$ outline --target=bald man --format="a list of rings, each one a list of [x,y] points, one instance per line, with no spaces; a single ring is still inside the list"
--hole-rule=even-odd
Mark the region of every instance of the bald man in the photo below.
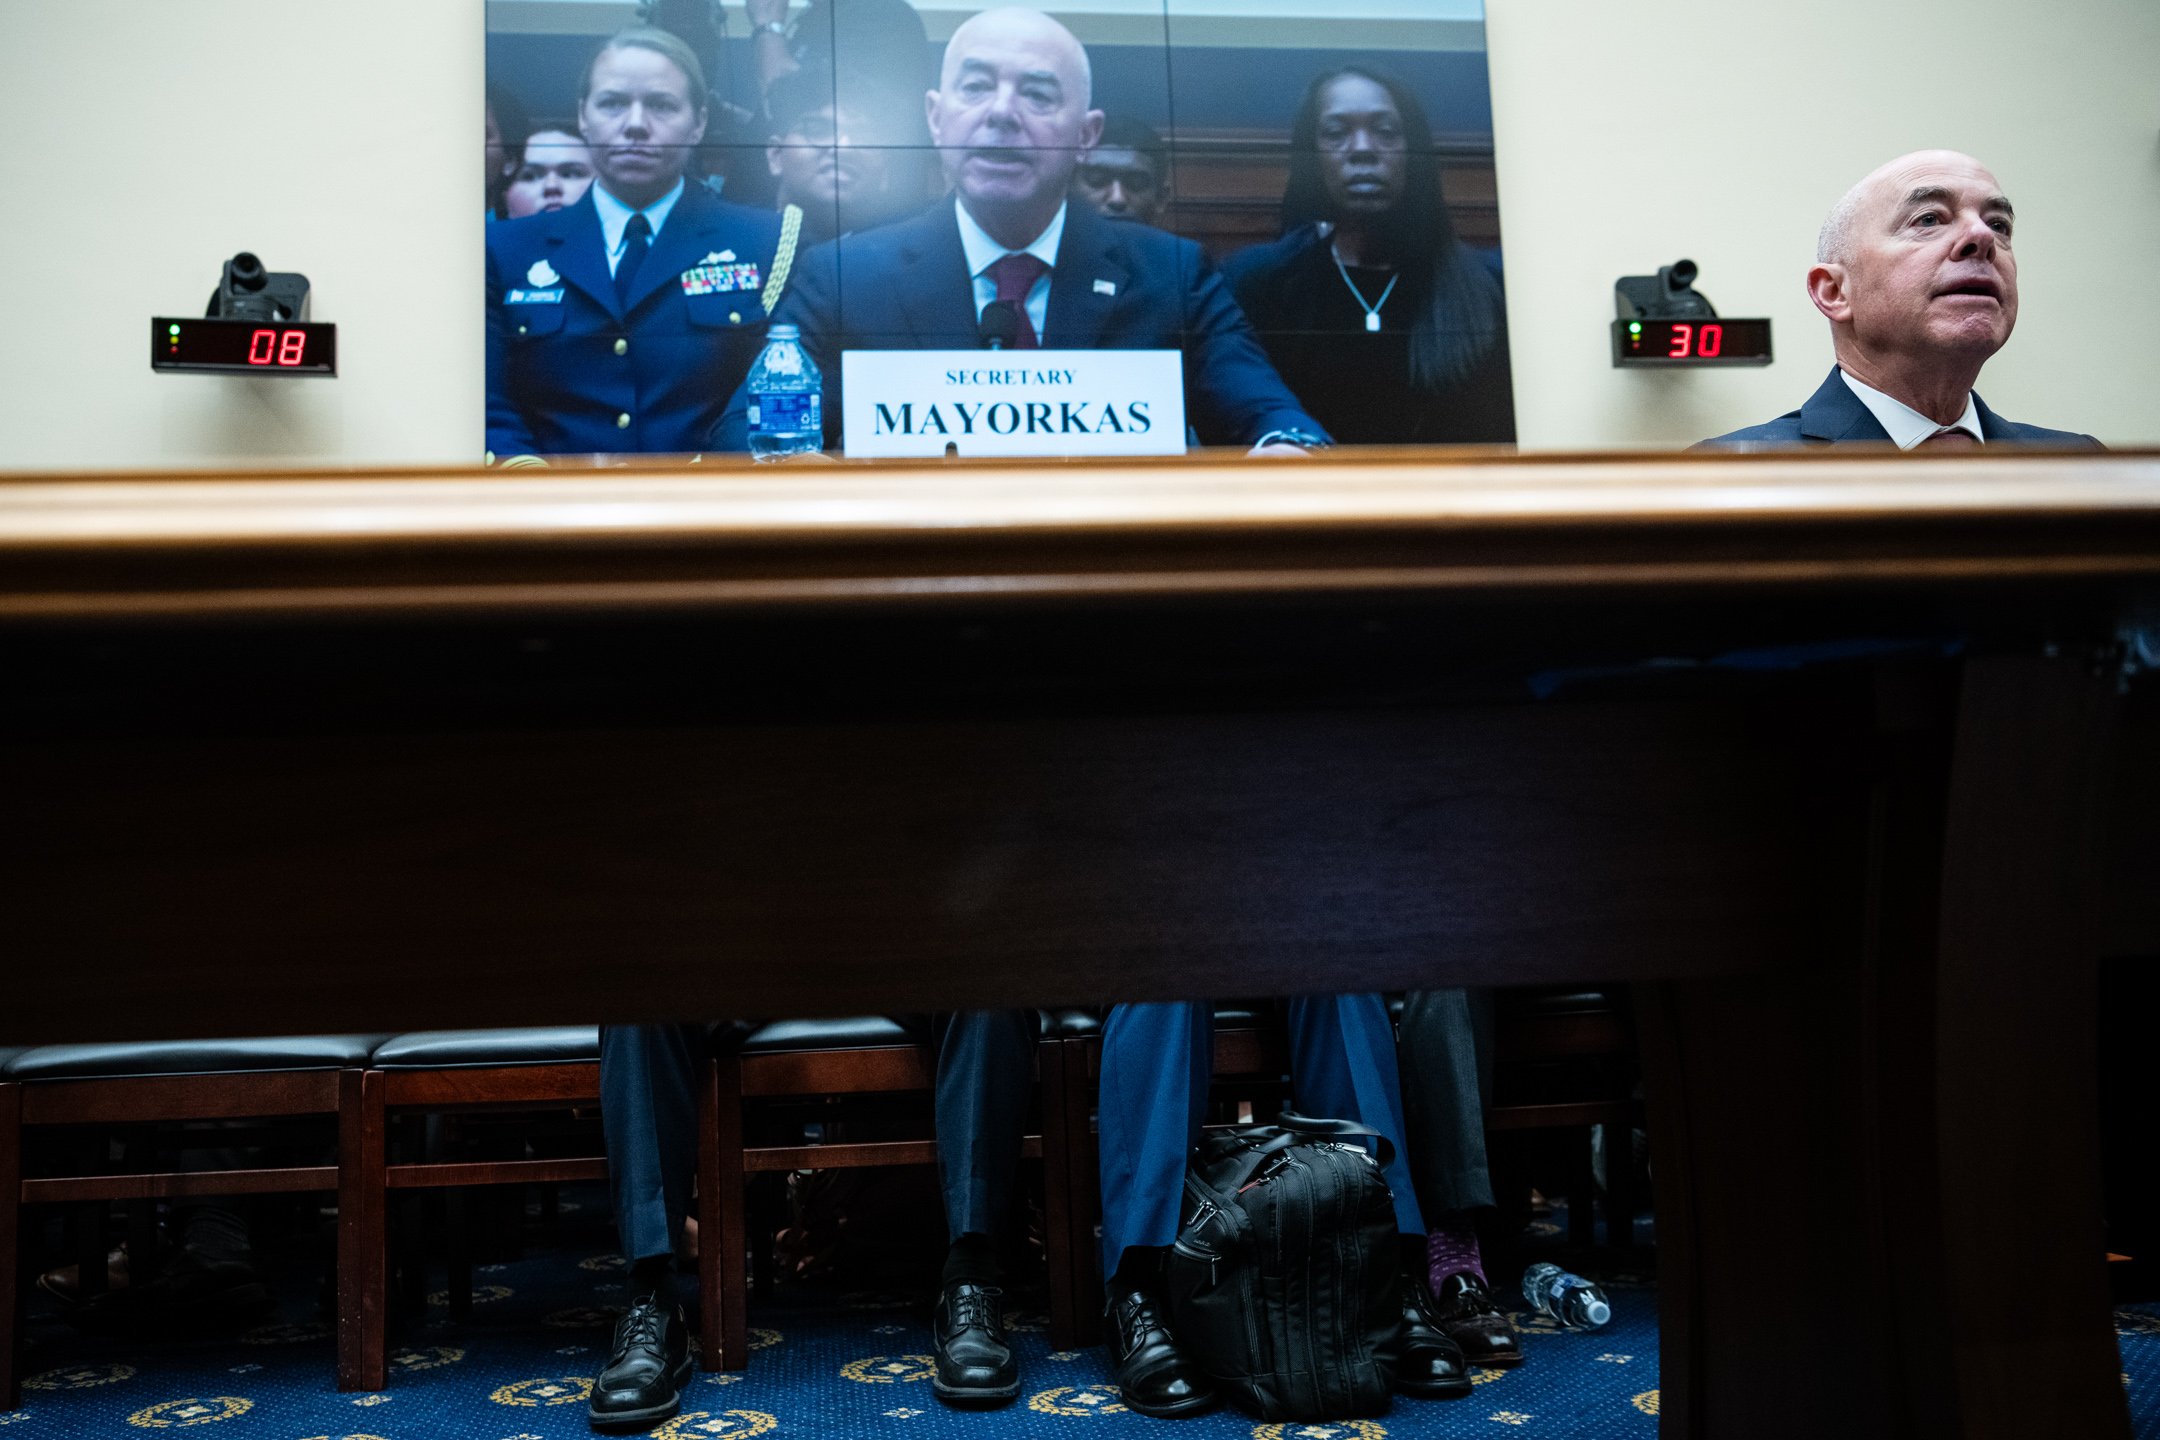
[[[1150,229],[1112,222],[1068,198],[1076,168],[1101,138],[1104,114],[1093,106],[1089,57],[1067,29],[1036,10],[1008,8],[981,12],[957,28],[945,52],[938,88],[926,94],[927,120],[954,195],[907,221],[843,238],[804,254],[775,321],[797,325],[824,378],[828,446],[841,439],[841,354],[847,350],[975,348],[981,344],[981,315],[995,301],[1012,305],[1018,326],[1010,348],[1182,350],[1188,421],[1202,442],[1271,451],[1325,445],[1327,434],[1287,389],[1260,347],[1226,283],[1195,243]],[[737,393],[717,432],[714,449],[747,449],[747,393]]]
[[[1972,389],[1983,365],[2009,340],[2019,312],[2014,209],[1993,174],[1971,155],[1928,149],[1891,160],[1860,181],[1835,206],[1821,228],[1816,263],[1806,272],[1809,297],[1831,325],[1837,366],[1799,411],[1703,443],[1734,447],[1871,442],[1895,444],[1900,450],[1969,448],[1998,442],[2099,449],[2094,437],[2007,421],[1988,408]]]

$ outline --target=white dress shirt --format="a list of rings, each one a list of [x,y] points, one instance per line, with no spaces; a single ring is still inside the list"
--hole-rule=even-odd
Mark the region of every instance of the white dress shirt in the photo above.
[[[1942,425],[1890,396],[1856,380],[1841,368],[1840,373],[1845,383],[1874,415],[1901,451],[1909,451],[1939,433],[1952,430],[1964,430],[1977,442],[1984,443],[1978,412],[1972,393],[1968,392],[1963,414],[1951,425]]]
[[[685,183],[680,178],[664,196],[639,210],[634,211],[612,195],[597,180],[590,188],[602,228],[604,247],[611,277],[618,267],[625,247],[627,225],[632,214],[643,213],[652,232],[648,244],[656,242],[667,218],[684,191]]]
[[[961,240],[972,281],[978,323],[985,308],[996,298],[996,283],[986,273],[990,266],[1010,253],[1029,253],[1042,260],[1047,268],[1031,287],[1023,306],[1040,344],[1048,345],[1045,330],[1051,276],[1067,215],[1067,204],[1062,203],[1046,229],[1022,251],[1010,251],[994,239],[978,224],[956,197],[955,206]]]

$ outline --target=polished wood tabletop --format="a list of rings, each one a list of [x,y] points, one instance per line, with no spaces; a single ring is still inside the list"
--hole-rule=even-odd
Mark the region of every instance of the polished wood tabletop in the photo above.
[[[1838,452],[1815,455],[1512,456],[1374,452],[1290,461],[1211,456],[1169,462],[905,465],[660,466],[607,470],[0,476],[0,620],[62,617],[683,607],[1384,590],[1431,592],[1757,585],[1851,586],[1876,581],[2107,577],[2150,574],[2160,510],[2160,454],[1897,456]]]

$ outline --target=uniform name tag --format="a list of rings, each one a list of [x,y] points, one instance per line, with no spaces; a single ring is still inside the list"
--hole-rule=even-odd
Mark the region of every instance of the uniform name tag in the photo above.
[[[560,286],[552,289],[537,290],[521,289],[511,289],[504,295],[504,304],[558,304],[562,302],[564,291]]]
[[[761,285],[759,266],[754,263],[702,265],[682,272],[680,281],[683,292],[688,296],[759,289]]]

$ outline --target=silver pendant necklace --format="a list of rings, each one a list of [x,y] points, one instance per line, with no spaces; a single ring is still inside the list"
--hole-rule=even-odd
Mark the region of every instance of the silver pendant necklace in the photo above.
[[[1392,276],[1376,302],[1368,303],[1350,275],[1339,254],[1331,243],[1329,247],[1331,257],[1344,283],[1364,312],[1364,328],[1369,333],[1379,333],[1381,329],[1381,310],[1387,302],[1400,278],[1400,271]]]

